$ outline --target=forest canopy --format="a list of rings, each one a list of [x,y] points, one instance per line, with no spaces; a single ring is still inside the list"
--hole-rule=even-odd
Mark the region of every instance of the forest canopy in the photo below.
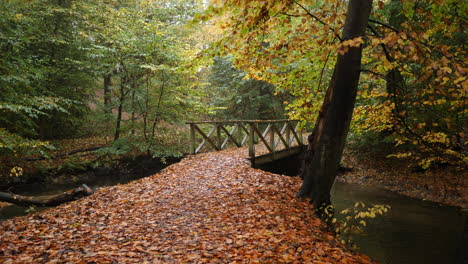
[[[467,5],[464,1],[375,1],[365,35],[343,40],[340,35],[346,15],[347,1],[334,0],[330,1],[214,1],[206,14],[198,19],[205,20],[211,17],[222,18],[214,20],[224,30],[225,36],[211,49],[214,54],[234,54],[234,65],[249,72],[249,77],[270,82],[277,87],[277,93],[289,95],[291,100],[285,102],[290,118],[298,119],[309,125],[316,119],[333,72],[337,55],[346,54],[351,47],[364,46],[358,96],[351,127],[354,134],[378,138],[382,141],[393,142],[400,151],[393,156],[413,159],[424,169],[435,163],[467,164],[465,134],[467,113],[466,104],[467,82],[466,51]]]

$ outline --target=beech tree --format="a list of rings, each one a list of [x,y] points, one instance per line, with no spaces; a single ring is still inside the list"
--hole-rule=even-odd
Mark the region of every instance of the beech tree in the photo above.
[[[302,197],[309,196],[316,209],[321,208],[330,204],[330,192],[338,170],[346,138],[349,128],[354,107],[361,68],[362,47],[359,43],[358,45],[349,46],[349,50],[343,54],[339,54],[337,60],[332,78],[324,100],[313,132],[308,138],[308,146],[304,163],[301,174],[304,181],[298,195]],[[348,9],[346,19],[343,30],[342,39],[344,41],[360,38],[364,35],[368,21],[372,5],[372,0],[351,0],[348,5]]]
[[[372,5],[372,0],[353,0],[348,2],[348,7],[341,37],[336,29],[328,27],[326,31],[331,31],[334,38],[340,39],[341,44],[331,80],[322,104],[313,132],[308,138],[309,143],[302,169],[301,176],[304,180],[298,196],[310,198],[318,213],[322,213],[324,208],[330,204],[330,191],[336,176],[343,150],[353,111],[361,68],[362,40],[370,14]],[[312,13],[301,3],[292,1],[285,3],[268,4],[261,2],[253,2],[249,1],[242,4],[258,7],[258,14],[254,11],[250,14],[244,11],[246,18],[244,31],[249,31],[254,33],[247,37],[247,42],[254,42],[254,36],[258,37],[259,32],[255,32],[254,28],[259,28],[265,32],[266,21],[283,14],[288,22],[290,17],[300,16],[298,13],[288,13],[294,5],[306,11],[307,16],[320,24],[326,23]],[[271,37],[265,37],[260,42],[260,46],[255,46],[251,49],[229,48],[228,43],[223,43],[222,47],[238,55],[244,53],[246,49],[259,57],[266,56],[262,53],[269,53],[262,48],[272,46],[274,50],[287,49],[291,41],[275,45]],[[274,62],[268,65],[277,73],[285,70]],[[241,5],[237,2],[233,3],[228,1],[228,5]],[[236,23],[233,35],[239,30]],[[238,15],[236,9],[230,9],[232,13]],[[304,19],[299,22],[305,24],[308,19]],[[339,9],[339,1],[334,8]],[[271,59],[276,59],[279,55],[274,55]],[[261,70],[262,66],[253,68]],[[333,16],[338,16],[337,11]],[[291,33],[286,30],[286,35]],[[255,72],[251,76],[255,78]]]
[[[443,162],[459,165],[466,163],[464,134],[461,123],[466,115],[464,95],[466,90],[466,71],[463,62],[465,53],[460,44],[464,41],[450,41],[446,36],[463,39],[463,26],[466,22],[466,8],[460,1],[373,1],[353,1],[335,0],[327,1],[292,1],[215,1],[201,20],[208,19],[210,15],[221,18],[217,25],[225,29],[225,36],[212,49],[213,53],[220,55],[232,54],[234,65],[249,72],[248,77],[269,81],[278,87],[277,92],[290,95],[294,98],[285,102],[290,118],[302,120],[305,126],[315,124],[313,132],[309,137],[309,145],[301,176],[305,179],[298,196],[309,197],[317,208],[330,202],[329,194],[340,159],[352,116],[351,128],[356,135],[364,133],[377,133],[394,142],[396,147],[405,146],[404,152],[395,154],[396,157],[413,159],[424,169],[434,163]]]

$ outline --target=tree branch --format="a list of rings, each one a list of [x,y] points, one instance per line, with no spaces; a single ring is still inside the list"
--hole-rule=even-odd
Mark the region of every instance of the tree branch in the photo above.
[[[313,14],[306,8],[302,5],[296,1],[293,2],[298,5],[302,9],[311,17],[317,21],[321,24],[324,25],[328,25],[324,22],[319,18]],[[338,38],[341,42],[343,41],[341,37],[336,33],[334,29],[330,27],[331,32],[332,31],[336,38]]]
[[[390,29],[395,32],[400,33],[400,31],[391,26],[379,21],[371,19],[369,19],[369,23],[370,22],[380,25],[389,29]]]
[[[385,75],[369,70],[365,69],[361,69],[360,72],[367,73],[369,73],[377,76],[383,78],[385,78]]]
[[[402,32],[398,30],[391,26],[379,21],[371,19],[369,19],[369,23],[370,22],[380,25],[393,31],[397,33],[401,33]],[[407,37],[426,46],[430,48],[435,48],[435,46],[429,44],[422,41],[416,39],[410,36]]]

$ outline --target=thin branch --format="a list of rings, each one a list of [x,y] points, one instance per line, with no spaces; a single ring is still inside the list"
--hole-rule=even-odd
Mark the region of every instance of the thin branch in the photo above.
[[[430,145],[430,143],[425,140],[422,136],[414,131],[406,121],[406,118],[400,114],[402,112],[400,108],[401,104],[399,103],[397,94],[396,93],[396,87],[393,87],[391,94],[393,100],[394,106],[395,107],[393,112],[397,119],[398,121],[399,119],[401,126],[402,124],[405,129],[407,134],[410,135],[414,136],[418,142],[419,142],[426,147],[436,153],[442,156],[444,155],[442,152]],[[395,74],[391,74],[390,76],[392,84],[393,83],[397,83],[395,76]],[[397,82],[400,83],[402,82]]]
[[[369,73],[377,76],[382,78],[386,78],[384,77],[386,76],[380,73],[375,72],[370,70],[365,69],[361,69],[360,72],[367,73]]]
[[[386,59],[391,62],[395,60],[391,57],[389,52],[386,47],[382,42],[379,46],[381,46],[385,55]],[[380,35],[372,26],[368,25],[367,27],[377,36],[381,36]]]
[[[326,59],[323,66],[321,70],[320,79],[319,77],[319,82],[318,84],[316,93],[318,93],[319,88],[320,89],[324,73],[325,68],[329,60],[329,58],[331,54],[332,51],[329,51],[327,55]],[[336,36],[334,39],[329,42],[329,43],[333,43],[336,39]]]
[[[395,32],[400,33],[400,31],[391,26],[379,21],[371,19],[369,19],[369,23],[370,22],[380,25],[389,29],[390,29]]]
[[[313,14],[306,8],[302,5],[296,1],[293,2],[298,5],[300,7],[311,17],[317,21],[321,24],[325,26],[326,25],[328,25],[319,18]],[[343,41],[341,37],[336,33],[334,29],[330,27],[331,32],[332,31],[336,38],[338,38],[341,42]]]
[[[401,33],[402,32],[393,27],[389,25],[379,21],[371,19],[369,19],[369,23],[370,22],[380,25],[393,31],[397,33]],[[424,45],[433,49],[436,48],[435,46],[431,45],[420,40],[414,38],[410,36],[407,37],[409,38]]]
[[[397,82],[394,73],[388,76],[368,70],[362,69],[361,72],[367,72],[383,78],[388,82],[392,83],[393,91],[387,91],[391,94],[392,98],[395,108],[393,113],[396,118],[405,129],[407,134],[412,135],[422,144],[436,153],[440,153],[427,142],[418,134],[414,131],[406,121],[405,117],[400,115],[401,109],[400,111],[400,106],[396,92],[396,88],[395,84],[402,82]],[[384,54],[388,61],[394,62],[395,60],[390,54],[385,45],[381,43],[379,46],[382,47]],[[371,26],[369,24],[368,27],[375,35],[379,36],[378,32]],[[404,71],[405,69],[401,65],[397,63]],[[391,72],[394,70],[390,71]]]
[[[329,51],[326,58],[325,62],[321,70],[319,81],[317,89],[317,93],[318,91],[318,89],[320,89],[324,73],[324,71],[329,60],[330,54],[331,56],[331,51]]]
[[[296,15],[290,14],[284,12],[280,12],[277,14],[280,14],[291,17],[300,17],[300,15]]]

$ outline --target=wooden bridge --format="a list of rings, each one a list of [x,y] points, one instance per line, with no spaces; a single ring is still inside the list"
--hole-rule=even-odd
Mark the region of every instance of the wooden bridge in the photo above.
[[[292,120],[236,120],[232,121],[210,121],[186,122],[190,125],[191,131],[191,153],[196,154],[201,152],[203,148],[214,150],[222,150],[229,146],[241,147],[248,145],[249,153],[249,157],[253,165],[260,165],[272,161],[300,153],[303,147],[303,141],[302,132],[299,128],[298,121]]]

